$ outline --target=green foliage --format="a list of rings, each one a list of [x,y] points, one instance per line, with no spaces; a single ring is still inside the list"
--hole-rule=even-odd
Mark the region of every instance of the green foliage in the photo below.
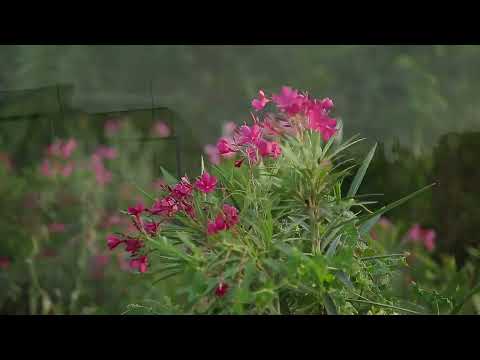
[[[469,256],[466,260],[464,266],[460,267],[453,256],[429,252],[421,245],[409,242],[406,233],[406,228],[400,221],[395,224],[384,225],[378,224],[372,229],[375,239],[368,242],[379,251],[408,253],[405,263],[401,271],[396,276],[393,282],[393,286],[390,292],[391,296],[395,296],[404,303],[413,305],[418,311],[428,314],[479,314],[480,309],[477,302],[480,286],[478,250],[470,249]]]

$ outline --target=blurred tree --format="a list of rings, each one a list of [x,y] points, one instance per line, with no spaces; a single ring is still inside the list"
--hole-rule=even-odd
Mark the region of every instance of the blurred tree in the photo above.
[[[443,249],[454,253],[461,263],[467,255],[466,248],[471,247],[480,247],[480,239],[478,235],[476,220],[480,217],[478,205],[480,201],[480,192],[477,187],[480,182],[480,169],[478,165],[478,155],[480,151],[480,132],[462,133],[453,133],[443,136],[434,152],[435,162],[434,173],[439,182],[439,190],[433,200],[433,213],[437,220],[439,234],[443,241]]]

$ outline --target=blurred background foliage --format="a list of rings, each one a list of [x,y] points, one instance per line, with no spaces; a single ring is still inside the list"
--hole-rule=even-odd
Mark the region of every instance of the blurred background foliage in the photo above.
[[[152,168],[156,176],[160,164],[173,171],[179,165],[175,157],[178,144],[181,154],[181,172],[195,173],[200,168],[200,155],[205,144],[214,143],[221,134],[221,125],[229,120],[238,123],[249,121],[249,104],[259,89],[275,93],[283,84],[305,90],[317,97],[330,97],[335,101],[336,113],[345,123],[345,138],[357,133],[368,139],[364,148],[356,149],[355,156],[376,141],[381,143],[360,192],[384,194],[382,204],[395,200],[431,182],[439,183],[434,190],[393,211],[389,217],[407,223],[420,223],[438,231],[438,253],[454,254],[461,263],[467,255],[466,248],[480,245],[475,220],[480,217],[478,184],[480,179],[478,160],[480,152],[480,46],[185,46],[133,46],[79,45],[37,46],[0,46],[0,152],[9,153],[17,167],[30,166],[41,159],[41,151],[56,136],[64,137],[73,136],[88,146],[103,142],[103,120],[113,117],[125,117],[139,133],[139,149],[128,138],[120,146],[127,152],[132,149],[131,162],[143,153],[142,147],[152,147],[152,143],[144,141],[153,120],[160,119],[168,123],[182,142],[163,146],[154,157]],[[10,212],[4,201],[1,212]]]
[[[285,84],[333,98],[339,113],[346,122],[348,132],[366,134],[370,140],[391,141],[396,136],[404,143],[412,144],[415,151],[434,145],[442,134],[480,129],[478,118],[478,92],[475,88],[480,79],[480,70],[477,65],[480,48],[476,46],[111,46],[2,46],[0,64],[0,90],[32,89],[63,83],[62,96],[65,104],[88,113],[124,109],[150,107],[153,99],[156,106],[165,106],[178,112],[199,143],[215,139],[212,131],[221,122],[246,120],[245,106],[261,87],[270,93]],[[57,108],[55,88],[49,99],[31,99],[32,107],[44,107]],[[4,107],[13,107],[3,95],[0,100]]]

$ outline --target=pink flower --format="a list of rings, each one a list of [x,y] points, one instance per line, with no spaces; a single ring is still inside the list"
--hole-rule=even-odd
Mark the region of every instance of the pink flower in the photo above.
[[[62,145],[61,152],[64,159],[68,159],[76,148],[77,147],[77,143],[75,139],[72,138]]]
[[[411,240],[416,242],[421,241],[422,237],[422,230],[419,224],[414,224],[410,229],[408,233],[408,236]]]
[[[224,230],[227,230],[238,223],[239,220],[238,211],[236,208],[225,203],[223,207],[223,212],[216,216],[215,221],[209,221],[207,224],[207,234],[212,235]]]
[[[48,159],[44,159],[40,167],[40,171],[43,176],[48,177],[53,177],[54,175],[53,171],[51,167],[50,162]]]
[[[105,168],[101,157],[97,154],[93,154],[91,158],[91,167],[95,174],[96,179],[98,184],[103,185],[107,184],[107,183],[111,182],[112,178],[112,173]]]
[[[260,125],[262,126],[264,131],[263,131],[265,135],[270,136],[276,136],[280,135],[283,131],[279,125],[278,126],[277,121],[274,120],[270,117],[268,115]]]
[[[120,130],[121,126],[121,122],[115,119],[110,119],[105,122],[104,129],[105,134],[110,137],[115,135]]]
[[[47,149],[47,153],[49,156],[56,157],[62,157],[65,159],[69,158],[77,146],[77,143],[75,139],[69,139],[69,140],[65,142],[61,140],[57,140],[53,143],[49,145]]]
[[[327,111],[331,110],[334,106],[334,104],[332,100],[328,98],[324,98],[326,99],[321,100],[320,105]]]
[[[10,267],[11,263],[10,259],[8,257],[4,256],[0,256],[0,269],[6,270]]]
[[[165,123],[161,121],[158,121],[154,124],[153,129],[153,133],[157,136],[161,138],[165,138],[171,135],[171,131],[168,125]]]
[[[183,211],[189,216],[193,219],[197,218],[196,217],[195,209],[192,204],[185,202],[183,202],[180,204]]]
[[[124,242],[124,240],[121,240],[118,236],[111,234],[107,236],[107,245],[110,250],[111,250],[115,249],[118,245]]]
[[[104,185],[110,183],[112,179],[112,173],[109,171],[105,169],[104,169],[97,171],[95,175],[96,177],[97,183],[103,186]]]
[[[149,212],[153,215],[164,215],[171,216],[175,214],[179,209],[178,205],[176,201],[173,197],[169,196],[166,197],[160,200],[155,201],[153,205],[149,210]]]
[[[190,183],[187,177],[182,177],[180,182],[173,187],[172,194],[171,194],[175,199],[180,200],[186,197],[190,196],[193,190],[193,186]]]
[[[246,125],[242,125],[240,128],[240,138],[239,145],[244,145],[249,144],[256,145],[260,139],[262,134],[262,130],[260,126],[256,124],[254,124],[250,127]]]
[[[308,117],[309,121],[308,126],[311,129],[321,133],[324,141],[326,142],[336,133],[336,129],[337,121],[329,117],[326,110],[322,105],[322,103],[314,103],[308,112]]]
[[[131,215],[138,217],[141,213],[142,214],[145,209],[143,203],[137,203],[135,206],[131,207],[128,208],[128,214]]]
[[[424,232],[424,245],[427,250],[427,251],[431,252],[435,249],[436,245],[436,233],[434,230],[430,229]]]
[[[223,281],[219,283],[215,290],[215,295],[218,297],[222,297],[226,295],[228,291],[229,287],[229,285]]]
[[[216,187],[217,182],[217,178],[216,177],[211,175],[207,172],[204,172],[202,175],[195,183],[196,188],[202,192],[206,193],[210,193],[214,191]]]
[[[222,133],[223,137],[228,137],[232,136],[237,128],[237,125],[233,122],[232,121],[225,123],[223,126]]]
[[[61,170],[61,175],[64,177],[69,177],[72,173],[74,169],[74,164],[71,162],[67,162],[69,163],[65,164]]]
[[[434,251],[436,244],[436,232],[432,229],[425,229],[421,228],[419,224],[414,224],[410,229],[407,235],[408,239],[414,242],[418,242],[422,243],[429,252]]]
[[[281,149],[277,142],[270,142],[263,139],[261,139],[258,143],[257,147],[258,147],[261,156],[264,157],[269,157],[278,158],[281,154]]]
[[[133,254],[137,252],[143,245],[143,244],[140,240],[131,238],[126,240],[125,241],[125,250]]]
[[[116,148],[104,146],[103,145],[98,147],[95,153],[97,155],[101,158],[109,159],[113,159],[117,158],[118,154],[118,152]]]
[[[207,224],[207,234],[210,235],[216,234],[219,232],[227,229],[227,225],[225,221],[225,216],[222,214],[218,214],[214,221],[209,221]]]
[[[57,140],[51,144],[47,147],[47,154],[50,156],[55,156],[60,157],[62,154],[62,142],[61,140]]]
[[[145,256],[141,256],[141,257],[134,259],[130,260],[130,268],[136,270],[137,270],[141,273],[145,273],[147,271],[148,267],[148,258]]]
[[[258,145],[257,145],[260,155],[263,157],[269,156],[271,151],[271,144],[270,142],[263,139],[261,139],[258,143]]]
[[[217,143],[217,149],[220,155],[225,156],[229,156],[234,155],[236,151],[233,147],[233,145],[229,140],[225,138],[221,138]]]
[[[238,210],[234,207],[230,205],[226,204],[224,204],[223,208],[223,212],[225,216],[225,221],[227,225],[227,229],[237,224],[239,220],[238,214]]]
[[[217,233],[218,233],[217,227],[215,222],[213,221],[209,221],[207,224],[207,235],[213,235]]]
[[[273,94],[272,99],[280,110],[286,113],[290,116],[295,115],[301,111],[305,102],[305,98],[297,92],[298,91],[286,86],[283,86],[279,95]]]
[[[153,222],[147,222],[144,224],[144,228],[147,233],[152,236],[156,235],[157,232],[159,227],[158,224],[158,223],[151,221]]]
[[[279,144],[275,142],[271,142],[271,151],[270,156],[276,159],[277,158],[281,155],[282,151],[280,146]]]
[[[216,165],[220,164],[221,158],[220,159],[220,154],[218,150],[215,146],[209,144],[204,146],[204,152],[208,157],[209,161],[213,164]]]
[[[51,223],[53,224],[49,224],[48,227],[49,232],[54,233],[61,233],[65,232],[65,224],[61,223]]]
[[[270,100],[267,98],[265,96],[264,92],[261,90],[259,90],[258,97],[257,99],[253,99],[252,102],[252,107],[256,110],[258,111],[263,109]]]

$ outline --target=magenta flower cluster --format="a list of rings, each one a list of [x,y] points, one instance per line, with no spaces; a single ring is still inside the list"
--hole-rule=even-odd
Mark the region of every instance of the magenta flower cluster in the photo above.
[[[167,193],[164,197],[155,200],[150,208],[146,208],[142,202],[128,208],[127,212],[139,234],[135,235],[111,234],[107,236],[107,246],[111,251],[123,243],[125,251],[131,255],[129,263],[130,268],[142,272],[146,272],[148,268],[148,254],[141,251],[145,249],[144,241],[140,239],[142,234],[154,237],[160,230],[160,224],[167,221],[177,214],[182,213],[195,220],[197,219],[193,202],[193,192],[198,191],[202,193],[207,194],[214,192],[217,186],[217,178],[205,171],[192,185],[189,179],[185,176],[181,178],[180,182],[172,186],[164,184],[159,184],[162,190]],[[239,222],[237,208],[224,203],[222,212],[218,214],[214,221],[209,221],[206,225],[206,234],[212,235],[224,230],[228,230]]]
[[[77,147],[77,143],[75,139],[70,139],[66,141],[62,140],[57,140],[48,146],[46,152],[46,156],[40,166],[40,171],[43,176],[52,178],[59,175],[65,178],[69,177],[73,173],[75,163],[69,159]]]
[[[419,224],[414,224],[410,229],[407,235],[407,240],[415,243],[419,243],[423,245],[427,250],[427,251],[431,252],[435,249],[436,245],[436,234],[435,230],[431,229],[422,228]]]
[[[222,158],[233,158],[237,154],[241,154],[240,159],[236,160],[235,165],[240,167],[246,158],[252,164],[258,163],[261,158],[278,158],[282,152],[281,148],[275,138],[284,135],[296,135],[307,129],[320,133],[326,143],[337,131],[337,120],[330,117],[330,112],[334,105],[332,100],[328,98],[320,100],[309,97],[306,93],[284,86],[278,94],[274,94],[270,97],[266,96],[264,92],[260,90],[257,97],[252,100],[252,106],[257,115],[252,114],[254,121],[253,125],[249,126],[245,124],[237,128],[233,127],[230,134],[222,136],[217,142],[216,146],[206,145],[204,150],[212,163],[219,164]],[[275,106],[276,111],[270,112],[264,111],[270,102]],[[258,118],[259,114],[263,114],[263,121]]]
[[[114,148],[101,145],[96,150],[91,156],[90,165],[91,169],[95,175],[95,179],[99,185],[106,185],[112,181],[112,174],[105,166],[105,160],[111,160],[117,158],[118,154],[117,150]]]
[[[221,231],[228,230],[232,227],[238,223],[239,219],[238,212],[236,208],[225,203],[222,210],[216,217],[214,221],[209,221],[207,225],[207,234],[212,235],[216,234]]]

